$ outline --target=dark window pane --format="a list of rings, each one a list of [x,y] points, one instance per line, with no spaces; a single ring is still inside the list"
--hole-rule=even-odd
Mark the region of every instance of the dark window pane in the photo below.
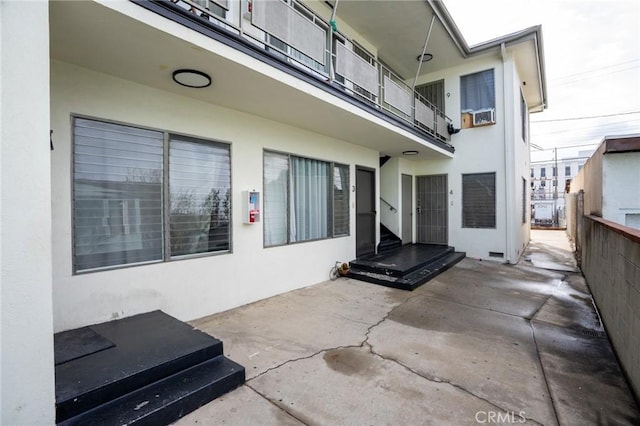
[[[495,173],[480,173],[478,174],[468,174],[462,175],[462,185],[463,221],[462,226],[466,228],[496,228],[496,205],[495,182]]]
[[[463,112],[468,111],[475,111],[490,108],[495,108],[495,96],[494,73],[493,69],[491,69],[461,77],[461,109]]]
[[[333,209],[334,213],[333,217],[334,225],[334,236],[349,235],[349,167],[344,165],[335,165],[334,169],[333,190]]]
[[[163,259],[162,191],[163,167],[163,133],[93,120],[75,118],[74,123],[74,270],[79,271],[111,266]]]
[[[172,136],[169,148],[170,229],[171,255],[176,256],[230,250],[230,212],[231,192],[230,155],[229,146],[225,144],[200,141],[184,137]]]

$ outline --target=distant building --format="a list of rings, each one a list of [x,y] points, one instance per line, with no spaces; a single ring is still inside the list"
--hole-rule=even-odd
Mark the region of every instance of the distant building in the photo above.
[[[580,150],[576,156],[562,158],[557,160],[540,161],[531,163],[530,179],[531,183],[531,226],[564,226],[564,193],[568,191],[571,180],[575,177],[592,154],[594,150]]]
[[[571,182],[570,193],[574,194],[584,190],[584,215],[594,215],[615,223],[640,230],[640,135],[635,135],[605,137],[599,147],[586,163],[581,171]]]

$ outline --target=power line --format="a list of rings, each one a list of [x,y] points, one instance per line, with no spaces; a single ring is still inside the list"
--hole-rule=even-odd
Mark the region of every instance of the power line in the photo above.
[[[591,73],[610,68],[614,68],[619,66],[626,65],[631,63],[640,61],[640,58],[636,58],[631,60],[615,64],[609,65],[580,72],[573,74],[568,75],[554,78],[551,80],[553,81],[571,78],[581,75]]]
[[[531,136],[549,135],[567,133],[574,133],[582,131],[590,131],[603,129],[610,129],[614,127],[618,127],[622,129],[629,128],[635,128],[639,126],[640,122],[637,120],[626,120],[622,121],[619,121],[581,126],[571,125],[565,125],[561,128],[556,128],[554,129],[550,128],[542,129],[536,126],[535,129],[532,125],[531,132]]]
[[[536,123],[557,122],[566,121],[579,120],[588,119],[601,118],[617,116],[627,115],[640,113],[640,110],[636,111],[621,113],[609,114],[603,115],[591,116],[587,116],[568,118],[557,119],[543,120],[532,121],[529,123]]]

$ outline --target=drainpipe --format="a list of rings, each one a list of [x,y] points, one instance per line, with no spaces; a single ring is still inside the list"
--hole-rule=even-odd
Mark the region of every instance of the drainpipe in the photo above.
[[[509,103],[507,98],[508,94],[511,90],[507,91],[507,55],[505,43],[501,43],[501,56],[503,68],[503,122],[504,120],[503,129],[504,151],[505,188],[504,192],[505,200],[505,249],[506,253],[505,260],[508,263],[514,263],[511,256],[513,247],[512,246],[513,225],[512,221],[514,217],[510,196],[513,192],[512,191],[513,184],[512,180],[514,173],[513,161],[509,161],[513,158],[513,147],[509,137],[512,133],[509,130],[512,125],[512,121],[506,119],[512,115],[507,110]]]
[[[418,62],[418,66],[415,77],[413,82],[412,91],[413,92],[415,92],[415,89],[417,81],[421,68],[422,63],[422,58],[423,58],[426,51],[430,36],[436,16],[434,12],[428,31],[422,51],[422,53]]]
[[[338,4],[339,0],[335,0],[332,10],[330,21],[329,41],[328,42],[330,55],[329,57],[330,75],[330,79],[332,82],[335,78],[335,72],[333,62],[333,36],[334,32],[337,32],[337,24],[335,19],[336,17]]]

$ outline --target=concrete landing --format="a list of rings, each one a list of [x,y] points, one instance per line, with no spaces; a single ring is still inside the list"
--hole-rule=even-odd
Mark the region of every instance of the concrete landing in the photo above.
[[[192,322],[194,326],[225,340],[225,354],[246,366],[247,384],[179,420],[177,425],[228,424],[232,425],[361,424],[428,424],[441,425],[506,424],[580,425],[589,424],[640,425],[640,411],[620,371],[581,273],[570,271],[572,255],[564,231],[533,231],[533,240],[519,264],[511,265],[466,259],[411,293],[342,278],[334,282],[326,282]]]

